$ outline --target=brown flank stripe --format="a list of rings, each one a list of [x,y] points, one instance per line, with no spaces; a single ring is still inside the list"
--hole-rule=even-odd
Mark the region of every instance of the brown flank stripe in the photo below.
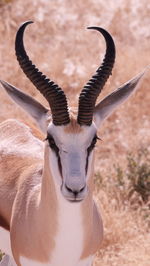
[[[0,213],[0,226],[9,231],[10,230],[10,226],[3,216],[2,217]]]

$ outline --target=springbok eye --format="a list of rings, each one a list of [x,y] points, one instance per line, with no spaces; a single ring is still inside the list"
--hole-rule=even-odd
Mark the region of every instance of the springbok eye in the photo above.
[[[46,140],[48,140],[50,148],[56,152],[57,155],[59,151],[59,149],[55,142],[53,137],[52,136],[48,134]]]
[[[55,142],[54,138],[50,135],[48,133],[46,140],[48,140],[50,148],[54,151],[57,157],[58,162],[58,166],[60,171],[61,177],[62,175],[62,167],[60,158],[59,153],[59,149]]]

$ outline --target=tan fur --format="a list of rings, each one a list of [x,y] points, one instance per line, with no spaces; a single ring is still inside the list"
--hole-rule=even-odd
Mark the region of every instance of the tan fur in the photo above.
[[[34,188],[34,192],[31,185],[34,180],[32,180],[32,175],[34,179],[34,175],[38,176],[38,170],[35,174],[35,166],[33,166],[33,172],[26,173],[26,180],[21,186],[15,202],[16,210],[13,216],[12,229],[11,234],[13,241],[14,245],[13,252],[19,266],[19,257],[23,256],[30,259],[45,263],[50,260],[51,253],[55,246],[54,238],[57,232],[57,202],[54,185],[52,181],[51,174],[46,164],[43,169],[42,186],[42,192],[41,189],[41,185]],[[45,165],[48,159],[47,147],[45,153]],[[24,202],[29,206],[25,209],[23,209]],[[41,179],[41,171],[39,174],[39,179]],[[16,227],[17,229],[17,236],[16,233]],[[27,216],[27,219],[24,218]],[[20,217],[20,219],[17,218]]]
[[[1,146],[0,149],[0,199],[1,226],[5,227],[10,224],[11,219],[11,226],[10,230],[13,247],[13,253],[18,265],[20,265],[19,258],[22,255],[29,258],[38,260],[42,262],[47,262],[50,258],[50,252],[54,247],[54,237],[57,230],[56,214],[57,214],[56,207],[57,203],[55,195],[55,191],[50,172],[48,172],[48,168],[46,164],[43,170],[43,160],[36,158],[34,154],[22,154],[21,150],[24,146],[27,150],[31,148],[28,143],[31,134],[30,129],[14,120],[8,120],[0,125]],[[10,143],[13,143],[19,146],[20,144],[20,152],[9,150]],[[47,149],[45,149],[45,164],[48,159]],[[7,142],[5,146],[3,144],[3,140],[7,137]],[[44,184],[42,192],[41,191],[41,179]],[[52,201],[52,208],[47,204]],[[48,186],[50,190],[45,191]],[[38,235],[34,233],[39,231]],[[42,236],[38,236],[40,232]],[[41,239],[40,243],[38,239]],[[45,243],[47,243],[45,247]]]
[[[9,231],[10,229],[10,225],[9,224],[1,214],[0,217],[0,226]]]
[[[33,123],[25,122],[25,124],[31,128],[31,131],[34,136],[43,141],[45,137],[44,135]],[[23,120],[22,122],[24,122]]]
[[[66,133],[79,133],[83,131],[83,128],[77,123],[76,119],[73,114],[72,114],[70,118],[70,123],[67,125],[66,126],[64,130]]]
[[[5,220],[10,224],[11,215],[12,207],[18,188],[22,178],[22,173],[33,163],[34,159],[22,154],[18,154],[11,150],[12,142],[16,145],[20,143],[22,144],[20,145],[26,145],[28,141],[28,137],[26,134],[26,130],[22,131],[24,129],[19,126],[19,124],[12,120],[8,120],[8,121],[2,123],[0,127],[1,144],[0,149],[0,199],[1,197],[0,206],[0,211],[2,214]],[[5,139],[7,139],[7,141],[5,144]]]

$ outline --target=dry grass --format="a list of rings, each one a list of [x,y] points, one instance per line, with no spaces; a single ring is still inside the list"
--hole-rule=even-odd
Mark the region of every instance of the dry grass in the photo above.
[[[149,65],[149,51],[150,33],[149,29],[150,21],[149,13],[150,6],[148,0],[118,0],[114,1],[110,0],[106,1],[100,0],[73,1],[61,0],[50,1],[42,0],[23,1],[19,0],[14,0],[6,5],[0,5],[0,68],[1,78],[17,86],[33,95],[39,100],[45,104],[45,100],[35,90],[19,69],[14,52],[14,41],[16,30],[21,23],[26,20],[35,20],[34,24],[29,26],[27,30],[25,40],[27,49],[33,60],[41,70],[63,87],[69,99],[70,103],[77,104],[78,94],[85,82],[89,79],[101,60],[105,49],[103,38],[96,33],[84,30],[87,26],[94,25],[102,26],[111,32],[116,42],[117,54],[116,64],[113,73],[104,90],[101,97],[105,95],[109,92],[141,71],[145,66]],[[121,167],[125,167],[126,163],[126,156],[128,151],[132,151],[136,154],[139,147],[150,147],[150,120],[149,122],[150,110],[149,106],[150,100],[149,84],[150,78],[148,73],[144,79],[139,90],[134,97],[133,97],[106,121],[100,133],[103,141],[97,150],[96,169],[96,174],[100,171],[104,179],[105,187],[100,187],[100,191],[96,193],[96,199],[102,211],[105,229],[105,235],[103,244],[96,258],[94,266],[116,266],[120,265],[137,266],[148,266],[150,261],[150,238],[148,234],[148,230],[139,205],[139,209],[135,209],[131,208],[130,203],[122,201],[121,194],[112,185],[110,194],[110,189],[108,176],[113,176],[113,165],[119,162]],[[9,117],[17,117],[25,120],[29,119],[27,115],[20,111],[19,107],[15,106],[8,98],[4,91],[0,90],[1,107],[0,120],[1,121]]]

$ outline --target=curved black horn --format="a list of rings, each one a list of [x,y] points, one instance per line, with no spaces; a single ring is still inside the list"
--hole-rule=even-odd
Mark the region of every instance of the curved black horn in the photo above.
[[[94,108],[95,106],[96,100],[104,86],[108,78],[111,73],[114,63],[115,59],[115,45],[113,40],[111,36],[107,31],[102,28],[96,27],[88,27],[88,29],[93,29],[98,31],[104,36],[106,43],[106,53],[103,62],[99,68],[97,69],[96,74],[92,76],[92,77],[84,87],[81,92],[79,97],[79,101],[78,114],[77,120],[80,125],[85,125],[90,126],[92,122]]]
[[[32,21],[27,21],[21,25],[16,35],[15,47],[17,59],[23,71],[30,80],[34,85],[44,96],[49,103],[51,110],[53,123],[56,125],[64,125],[69,123],[70,121],[67,103],[66,97],[62,89],[56,84],[45,76],[43,73],[38,70],[35,65],[33,65],[28,56],[26,53],[23,42],[23,39],[24,31],[27,25],[33,23]]]

